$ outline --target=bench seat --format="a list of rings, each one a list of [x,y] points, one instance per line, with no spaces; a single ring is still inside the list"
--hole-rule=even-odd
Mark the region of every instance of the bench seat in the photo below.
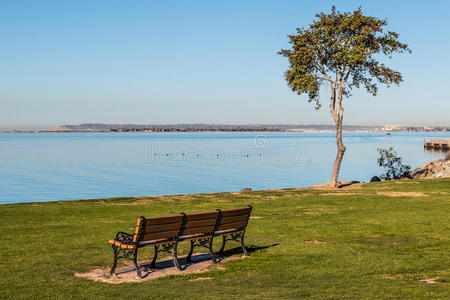
[[[174,243],[176,242],[175,240],[163,239],[159,239],[157,240],[153,240],[149,241],[139,242],[137,246],[139,247],[143,247],[150,246],[166,244],[170,243]],[[115,240],[109,240],[108,242],[117,246],[124,249],[132,249],[136,248],[136,245],[134,244],[129,244],[123,243],[119,241]]]

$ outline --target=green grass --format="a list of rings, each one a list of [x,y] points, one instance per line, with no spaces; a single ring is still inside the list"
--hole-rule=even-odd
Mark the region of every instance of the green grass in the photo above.
[[[367,184],[358,189],[331,190],[309,189],[210,194],[138,198],[128,198],[4,205],[0,206],[1,245],[0,250],[0,298],[57,298],[61,299],[80,298],[200,298],[239,298],[258,299],[307,297],[325,299],[352,298],[430,298],[445,299],[450,297],[450,238],[449,221],[450,179],[412,180],[402,184],[391,182]],[[243,206],[249,204],[254,205],[253,218],[249,221],[246,242],[253,251],[250,258],[228,262],[225,270],[213,270],[206,273],[172,276],[140,283],[106,284],[75,277],[74,273],[109,267],[112,262],[112,250],[107,241],[118,231],[133,231],[138,216],[154,216]],[[140,260],[149,260],[152,254],[146,248],[140,255]],[[419,281],[428,278],[436,278],[436,285]],[[212,277],[212,280],[191,281],[197,277]],[[393,197],[392,193],[412,193]]]

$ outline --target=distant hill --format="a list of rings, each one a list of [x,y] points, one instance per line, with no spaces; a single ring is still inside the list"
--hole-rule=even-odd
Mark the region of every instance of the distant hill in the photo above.
[[[156,125],[120,124],[85,123],[87,124],[71,125],[63,125],[55,127],[52,131],[335,131],[335,125],[307,124],[292,125],[274,124],[260,124],[238,125],[203,124],[176,124]],[[370,131],[381,127],[378,126],[344,125],[343,129],[347,131]]]

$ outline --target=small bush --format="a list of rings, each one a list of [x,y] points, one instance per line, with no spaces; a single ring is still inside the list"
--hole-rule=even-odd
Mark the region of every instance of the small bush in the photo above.
[[[381,176],[384,180],[398,179],[410,171],[411,167],[408,165],[402,165],[402,158],[397,156],[397,152],[391,146],[389,149],[383,148],[376,148],[380,156],[378,157],[377,162],[380,167],[384,168],[384,172]]]

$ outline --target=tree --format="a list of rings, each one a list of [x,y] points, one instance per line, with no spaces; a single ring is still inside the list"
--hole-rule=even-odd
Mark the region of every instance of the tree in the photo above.
[[[398,179],[407,174],[411,169],[411,166],[402,164],[402,158],[398,156],[395,150],[391,147],[387,149],[385,148],[377,148],[378,154],[379,152],[379,157],[377,158],[377,162],[380,167],[384,168],[384,173],[382,176],[383,179],[388,180],[394,179]]]
[[[306,28],[297,28],[297,34],[288,36],[293,49],[282,49],[279,54],[288,58],[290,66],[285,73],[285,78],[290,88],[299,95],[306,93],[310,102],[314,103],[317,111],[321,106],[319,95],[319,91],[322,85],[330,83],[330,108],[332,117],[336,125],[337,154],[333,166],[330,186],[334,187],[338,186],[338,180],[341,163],[346,149],[342,141],[342,130],[344,109],[343,104],[344,97],[349,97],[353,88],[364,87],[370,95],[376,96],[378,89],[377,82],[385,85],[398,84],[403,80],[400,73],[389,68],[376,59],[382,55],[391,58],[393,53],[411,52],[407,44],[401,43],[398,39],[399,35],[391,31],[384,32],[383,27],[387,26],[387,21],[370,16],[363,15],[360,8],[352,12],[338,12],[333,6],[330,14],[321,13],[316,15],[316,20]]]

